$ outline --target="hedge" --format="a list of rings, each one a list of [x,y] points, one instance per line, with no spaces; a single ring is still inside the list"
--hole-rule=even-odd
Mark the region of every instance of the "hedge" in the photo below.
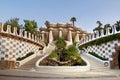
[[[19,57],[15,60],[20,61],[34,54],[34,52],[29,52],[29,53],[22,57]]]

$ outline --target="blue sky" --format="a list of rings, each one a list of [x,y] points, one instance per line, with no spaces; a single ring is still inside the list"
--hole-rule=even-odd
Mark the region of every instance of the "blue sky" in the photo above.
[[[38,25],[38,27],[44,26],[45,21],[47,20],[54,23],[61,22],[63,23],[70,22],[70,18],[74,16],[75,17],[77,18],[77,22],[75,24],[76,26],[80,26],[82,29],[87,31],[88,32],[92,32],[93,28],[94,28],[97,26],[96,21],[98,20],[102,22],[104,24],[110,23],[111,25],[115,23],[115,21],[120,20],[120,0],[0,0],[0,22],[4,23],[6,21],[11,18],[15,18],[16,17],[20,18],[20,24],[23,24],[23,20],[26,19],[33,20],[37,21]]]

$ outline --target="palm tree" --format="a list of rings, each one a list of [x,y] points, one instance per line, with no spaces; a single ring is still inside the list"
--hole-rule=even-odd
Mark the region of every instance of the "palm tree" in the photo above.
[[[104,34],[106,34],[106,28],[111,28],[111,25],[110,24],[106,24],[105,26],[104,24]],[[110,34],[112,31],[112,29],[110,29]]]
[[[45,25],[47,26],[51,23],[49,21],[45,21]]]
[[[74,18],[73,16],[70,20],[73,24],[73,28],[75,26],[74,23],[76,20],[75,16]]]
[[[101,35],[101,31],[100,33],[101,29],[104,29],[100,26],[102,26],[102,23],[99,21],[95,22],[98,24],[98,27],[94,28],[93,31],[98,31],[99,33],[99,37]]]

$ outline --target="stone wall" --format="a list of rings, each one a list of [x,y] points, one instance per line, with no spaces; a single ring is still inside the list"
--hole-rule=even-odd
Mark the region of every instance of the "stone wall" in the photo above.
[[[110,68],[114,69],[118,68],[118,50],[116,50],[116,45],[119,46],[120,46],[120,41],[118,40],[114,40],[112,41],[98,45],[87,46],[89,47],[85,48],[83,48],[85,49],[80,52],[85,53],[94,52],[100,56],[105,58],[109,58],[108,59],[110,62]],[[120,49],[119,48],[119,50],[120,50]]]
[[[24,56],[28,53],[30,52],[34,52],[36,55],[36,56],[41,54],[41,50],[40,52],[39,48],[43,48],[45,45],[41,40],[41,36],[37,35],[34,35],[25,31],[24,31],[21,29],[20,29],[18,34],[17,29],[18,28],[14,28],[13,33],[11,31],[11,26],[9,25],[7,26],[7,30],[5,31],[4,32],[3,27],[1,23],[0,26],[0,63],[4,63],[2,64],[0,64],[0,69],[4,68],[3,67],[5,68],[5,66],[7,66],[6,68],[11,68],[11,67],[9,67],[11,63],[11,65],[13,65],[12,68],[15,68],[14,67],[13,63],[14,64],[15,63],[17,58],[19,57],[23,57]],[[3,64],[7,64],[5,65]]]

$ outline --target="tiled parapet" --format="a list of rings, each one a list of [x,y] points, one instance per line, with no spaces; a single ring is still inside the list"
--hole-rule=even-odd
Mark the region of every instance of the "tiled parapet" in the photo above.
[[[18,36],[18,38],[22,38],[28,40],[29,40],[38,44],[44,46],[44,45],[41,38],[40,37],[42,36],[38,35],[37,36],[28,32],[23,30],[24,29],[20,29],[18,30],[15,26],[12,33],[12,30],[10,29],[12,29],[10,25],[7,25],[7,27],[6,32],[3,28],[3,26],[0,22],[0,34],[4,34],[13,36],[17,38]],[[40,40],[37,40],[38,39]]]
[[[41,51],[38,49],[43,47],[45,46],[44,42],[41,41],[40,35],[34,35],[30,33],[26,32],[28,31],[24,31],[21,29],[20,28],[19,32],[15,26],[12,32],[11,30],[11,26],[9,24],[7,27],[6,31],[3,30],[3,27],[1,23],[0,26],[0,60],[11,61],[17,61],[15,60],[19,57],[22,57],[26,55],[26,54],[30,52],[34,52],[37,56],[38,53],[39,55]]]
[[[100,38],[111,35],[115,34],[120,33],[120,29],[119,31],[116,30],[116,26],[112,26],[112,28],[107,28],[106,29],[106,34],[104,34],[104,30],[102,29],[101,28],[100,35],[98,31],[96,31],[93,33],[92,34],[92,38],[91,38],[87,36],[86,37],[81,39],[78,43],[77,45],[79,45],[79,46],[87,43],[93,40],[95,40],[99,38]],[[110,32],[110,29],[111,29],[112,32]],[[90,39],[89,40],[89,38],[90,38]]]

